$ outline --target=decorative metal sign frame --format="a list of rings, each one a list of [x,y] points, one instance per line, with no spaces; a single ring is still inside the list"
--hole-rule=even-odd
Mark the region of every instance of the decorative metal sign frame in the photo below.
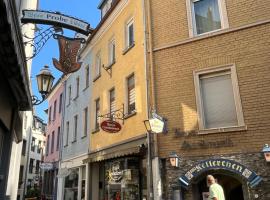
[[[122,124],[124,124],[125,116],[126,116],[124,110],[124,105],[123,103],[121,108],[116,110],[103,115],[99,115],[98,117],[112,120],[113,122],[116,118],[118,120],[122,120]]]

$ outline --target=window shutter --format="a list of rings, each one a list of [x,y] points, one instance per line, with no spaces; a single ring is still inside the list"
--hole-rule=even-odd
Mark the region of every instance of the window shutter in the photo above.
[[[231,74],[218,74],[220,75],[209,77],[200,76],[202,105],[203,106],[204,124],[205,128],[216,128],[234,126],[238,126],[237,116],[234,98],[232,85]]]

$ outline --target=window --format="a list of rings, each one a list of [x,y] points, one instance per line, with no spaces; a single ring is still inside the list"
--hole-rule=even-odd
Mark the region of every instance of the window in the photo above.
[[[100,108],[100,99],[98,98],[97,100],[96,98],[95,105],[96,110],[95,115],[95,128],[96,130],[99,129],[99,122]]]
[[[65,146],[69,145],[68,144],[69,130],[69,122],[70,121],[66,122],[66,135]]]
[[[110,108],[110,113],[113,113],[116,109],[115,93],[115,89],[114,88],[110,90],[109,93],[109,102],[110,100],[109,104]]]
[[[35,152],[35,142],[36,138],[34,137],[32,137],[31,147],[31,151],[34,152]]]
[[[55,152],[54,151],[54,142],[55,132],[53,130],[52,134],[51,143],[51,153]]]
[[[52,109],[50,105],[49,110],[49,120],[48,120],[50,124],[51,120],[51,111]]]
[[[128,105],[128,114],[130,114],[134,112],[135,110],[135,83],[134,74],[129,77],[128,76],[127,83],[127,89],[128,95],[127,93]]]
[[[88,65],[85,69],[85,88],[89,87],[89,67]]]
[[[28,119],[27,115],[25,115],[24,120],[24,129],[28,128],[27,127],[27,119]]]
[[[61,92],[59,100],[59,113],[61,113],[62,107],[62,98],[63,94]]]
[[[210,129],[225,128],[243,126],[244,124],[239,92],[236,73],[236,70],[234,66],[226,66],[221,68],[216,68],[212,70],[204,70],[195,72],[195,81],[196,97],[198,109],[199,117],[199,125],[200,129]]]
[[[109,47],[108,45],[109,48],[109,52],[108,50],[109,53],[109,57],[108,55],[109,61],[109,65],[111,65],[115,63],[115,40],[113,39],[109,42]]]
[[[79,95],[79,77],[77,77],[76,80],[76,97],[75,97],[76,99]]]
[[[95,77],[96,77],[100,76],[101,64],[101,56],[100,52],[96,55],[95,66]]]
[[[42,141],[38,141],[38,145],[37,152],[38,153],[40,154],[41,152],[41,147],[42,149],[41,145]]]
[[[71,102],[71,93],[72,95],[71,90],[71,84],[68,88],[68,106]]]
[[[58,127],[57,136],[57,145],[56,150],[58,151],[59,150],[60,136],[60,127]]]
[[[23,142],[22,151],[22,155],[25,156],[26,152],[26,146],[27,142],[24,138]]]
[[[87,106],[84,110],[84,127],[83,136],[87,136],[87,133],[88,129],[87,131],[88,127],[88,108]]]
[[[50,143],[49,145],[50,139],[50,135],[48,135],[47,140],[46,154],[48,157],[49,151]]]
[[[29,171],[29,173],[33,173],[34,161],[34,159],[30,158]]]
[[[191,18],[192,24],[190,21],[191,28],[194,35],[198,35],[209,32],[221,29],[222,28],[226,28],[228,25],[227,19],[227,15],[225,11],[225,4],[224,0],[188,0],[188,3],[191,4]]]
[[[55,100],[54,103],[53,116],[53,120],[55,120],[56,116],[56,112],[57,106],[56,108],[57,104],[57,100]]]
[[[127,24],[126,27],[126,32],[125,30],[126,34],[125,32],[126,36],[126,48],[128,48],[132,46],[133,44],[134,46],[134,23],[132,18]]]
[[[74,128],[73,141],[74,143],[77,139],[77,132],[78,126],[77,128],[78,124],[78,115],[75,115],[74,118]]]
[[[35,173],[38,174],[39,174],[40,165],[40,161],[38,160],[36,160],[36,165],[35,170],[36,168]]]

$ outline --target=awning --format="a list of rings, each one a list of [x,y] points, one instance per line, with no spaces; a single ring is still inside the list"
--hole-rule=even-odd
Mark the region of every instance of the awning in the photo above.
[[[96,162],[109,159],[125,156],[130,155],[136,154],[140,153],[142,147],[145,146],[146,146],[146,136],[144,133],[144,135],[134,138],[128,140],[114,145],[108,147],[97,151],[90,152],[87,159],[83,160],[83,162],[84,164],[90,162]]]

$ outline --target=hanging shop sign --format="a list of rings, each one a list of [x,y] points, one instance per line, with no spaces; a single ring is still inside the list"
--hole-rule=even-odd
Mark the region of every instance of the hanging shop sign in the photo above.
[[[40,166],[41,169],[44,170],[49,170],[53,169],[53,163],[41,163]]]
[[[149,122],[151,127],[151,131],[154,133],[161,133],[166,132],[165,129],[166,129],[165,122],[164,118],[163,118],[155,113],[152,113],[152,117],[153,118],[149,119]]]
[[[227,170],[236,174],[240,176],[248,182],[251,188],[252,188],[259,184],[262,180],[262,178],[252,171],[245,166],[241,164],[231,160],[225,159],[211,159],[200,162],[189,170],[182,176],[178,179],[183,187],[187,188],[193,180],[204,172],[209,171],[207,170],[220,169]]]
[[[60,55],[59,62],[57,59],[53,58],[53,63],[56,68],[66,74],[72,73],[80,69],[80,68],[82,64],[81,62],[77,62],[77,54],[80,48],[81,43],[85,42],[85,40],[81,38],[70,38],[60,35],[55,34],[54,37],[54,38],[58,40]]]
[[[106,120],[102,122],[101,125],[100,124],[102,130],[110,133],[116,133],[120,131],[121,130],[121,126],[118,122],[110,120]]]
[[[52,12],[37,10],[23,10],[22,13],[23,13],[23,17],[21,18],[21,22],[24,23],[44,24],[51,25],[58,27],[66,28],[72,30],[76,31],[85,35],[87,35],[93,31],[88,23],[83,21],[76,18],[61,14],[60,12]]]

